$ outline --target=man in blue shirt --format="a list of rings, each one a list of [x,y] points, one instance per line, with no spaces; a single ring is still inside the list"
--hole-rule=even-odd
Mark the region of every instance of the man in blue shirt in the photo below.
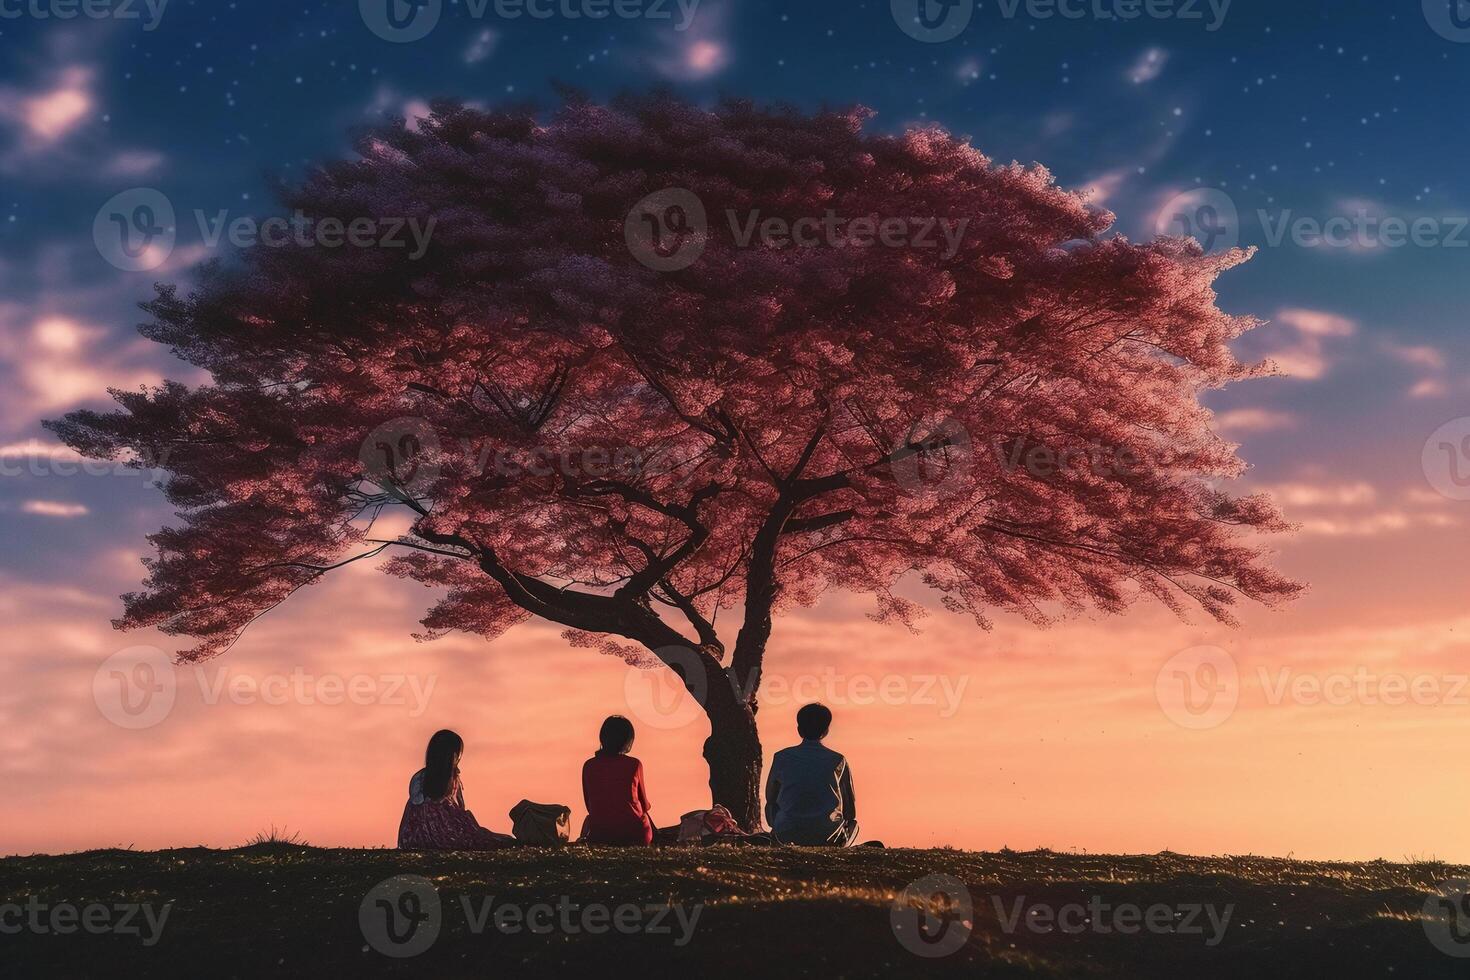
[[[852,846],[857,836],[856,810],[850,769],[844,756],[821,744],[830,729],[833,713],[824,705],[814,703],[803,706],[797,713],[797,727],[802,739],[801,744],[776,752],[767,780],[765,816],[774,837],[781,843],[804,845]]]

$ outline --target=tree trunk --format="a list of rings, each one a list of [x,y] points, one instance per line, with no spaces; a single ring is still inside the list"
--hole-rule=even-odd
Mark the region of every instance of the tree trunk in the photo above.
[[[732,685],[715,684],[705,707],[711,723],[711,734],[705,743],[703,753],[710,769],[710,784],[713,803],[724,805],[747,831],[757,831],[762,827],[761,782],[763,759],[753,705],[738,697]]]

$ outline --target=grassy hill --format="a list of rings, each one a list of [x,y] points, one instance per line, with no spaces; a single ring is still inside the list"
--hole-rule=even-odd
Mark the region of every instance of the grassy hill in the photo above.
[[[1445,881],[1470,877],[1470,869],[1434,863],[1310,863],[1251,857],[1126,856],[898,849],[837,852],[726,846],[625,851],[579,847],[480,854],[424,854],[267,844],[231,850],[105,851],[0,859],[0,944],[6,976],[534,976],[841,977],[893,976],[1018,977],[1466,977],[1469,970],[1470,930],[1460,931],[1439,896]],[[1470,923],[1470,902],[1457,907]]]

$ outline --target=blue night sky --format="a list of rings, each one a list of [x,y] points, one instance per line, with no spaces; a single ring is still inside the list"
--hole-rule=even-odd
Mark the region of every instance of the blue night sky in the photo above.
[[[0,39],[9,54],[0,73],[0,393],[7,460],[44,435],[38,420],[97,400],[104,386],[147,383],[181,368],[132,332],[152,280],[187,281],[190,265],[217,252],[203,243],[194,213],[265,216],[273,209],[272,180],[296,180],[313,161],[348,153],[349,131],[394,113],[411,117],[435,97],[554,106],[561,84],[601,98],[665,85],[699,102],[734,96],[812,107],[861,103],[877,111],[874,126],[892,130],[929,122],[966,135],[996,161],[1038,162],[1118,214],[1118,232],[1142,238],[1168,226],[1181,192],[1234,207],[1229,234],[1263,251],[1220,283],[1224,306],[1273,321],[1244,342],[1249,354],[1274,355],[1294,379],[1253,383],[1209,398],[1217,410],[1251,409],[1236,433],[1260,476],[1286,480],[1302,465],[1329,472],[1389,467],[1409,481],[1425,434],[1459,413],[1466,393],[1462,320],[1470,236],[1455,220],[1467,212],[1461,153],[1467,131],[1462,86],[1470,45],[1442,36],[1417,3],[1340,2],[1189,4],[1190,17],[1100,19],[1096,13],[1128,7],[1108,0],[1064,5],[1082,17],[1036,17],[1051,5],[982,2],[955,39],[927,44],[907,34],[889,4],[707,0],[682,10],[670,0],[642,8],[664,16],[601,19],[555,16],[506,18],[492,6],[449,1],[426,38],[393,44],[372,33],[358,3],[258,4],[171,0],[157,17],[139,0],[109,19],[36,17],[52,0],[3,0]],[[93,538],[103,526],[135,537],[164,514],[157,497],[125,481],[38,481],[22,474],[0,488],[0,526],[10,539],[37,546]],[[92,244],[92,221],[111,196],[138,187],[161,190],[179,214],[178,244],[168,262],[149,273],[114,269]],[[1274,220],[1432,219],[1443,246],[1331,247],[1269,241]],[[43,578],[78,572],[65,550],[35,546],[14,559]],[[40,519],[22,509],[33,498],[87,508],[86,520]]]

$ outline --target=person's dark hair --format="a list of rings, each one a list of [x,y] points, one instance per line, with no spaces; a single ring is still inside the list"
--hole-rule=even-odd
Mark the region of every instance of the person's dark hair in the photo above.
[[[602,755],[615,755],[627,753],[632,747],[634,740],[634,727],[626,717],[619,715],[608,716],[602,725],[599,734],[600,747],[597,754]]]
[[[459,759],[463,752],[464,744],[462,738],[452,730],[440,730],[431,737],[426,750],[424,772],[421,788],[426,799],[443,800],[449,795]]]
[[[827,707],[819,703],[812,703],[804,706],[798,711],[796,716],[798,732],[803,739],[817,739],[824,738],[829,732],[832,720],[832,713]]]

